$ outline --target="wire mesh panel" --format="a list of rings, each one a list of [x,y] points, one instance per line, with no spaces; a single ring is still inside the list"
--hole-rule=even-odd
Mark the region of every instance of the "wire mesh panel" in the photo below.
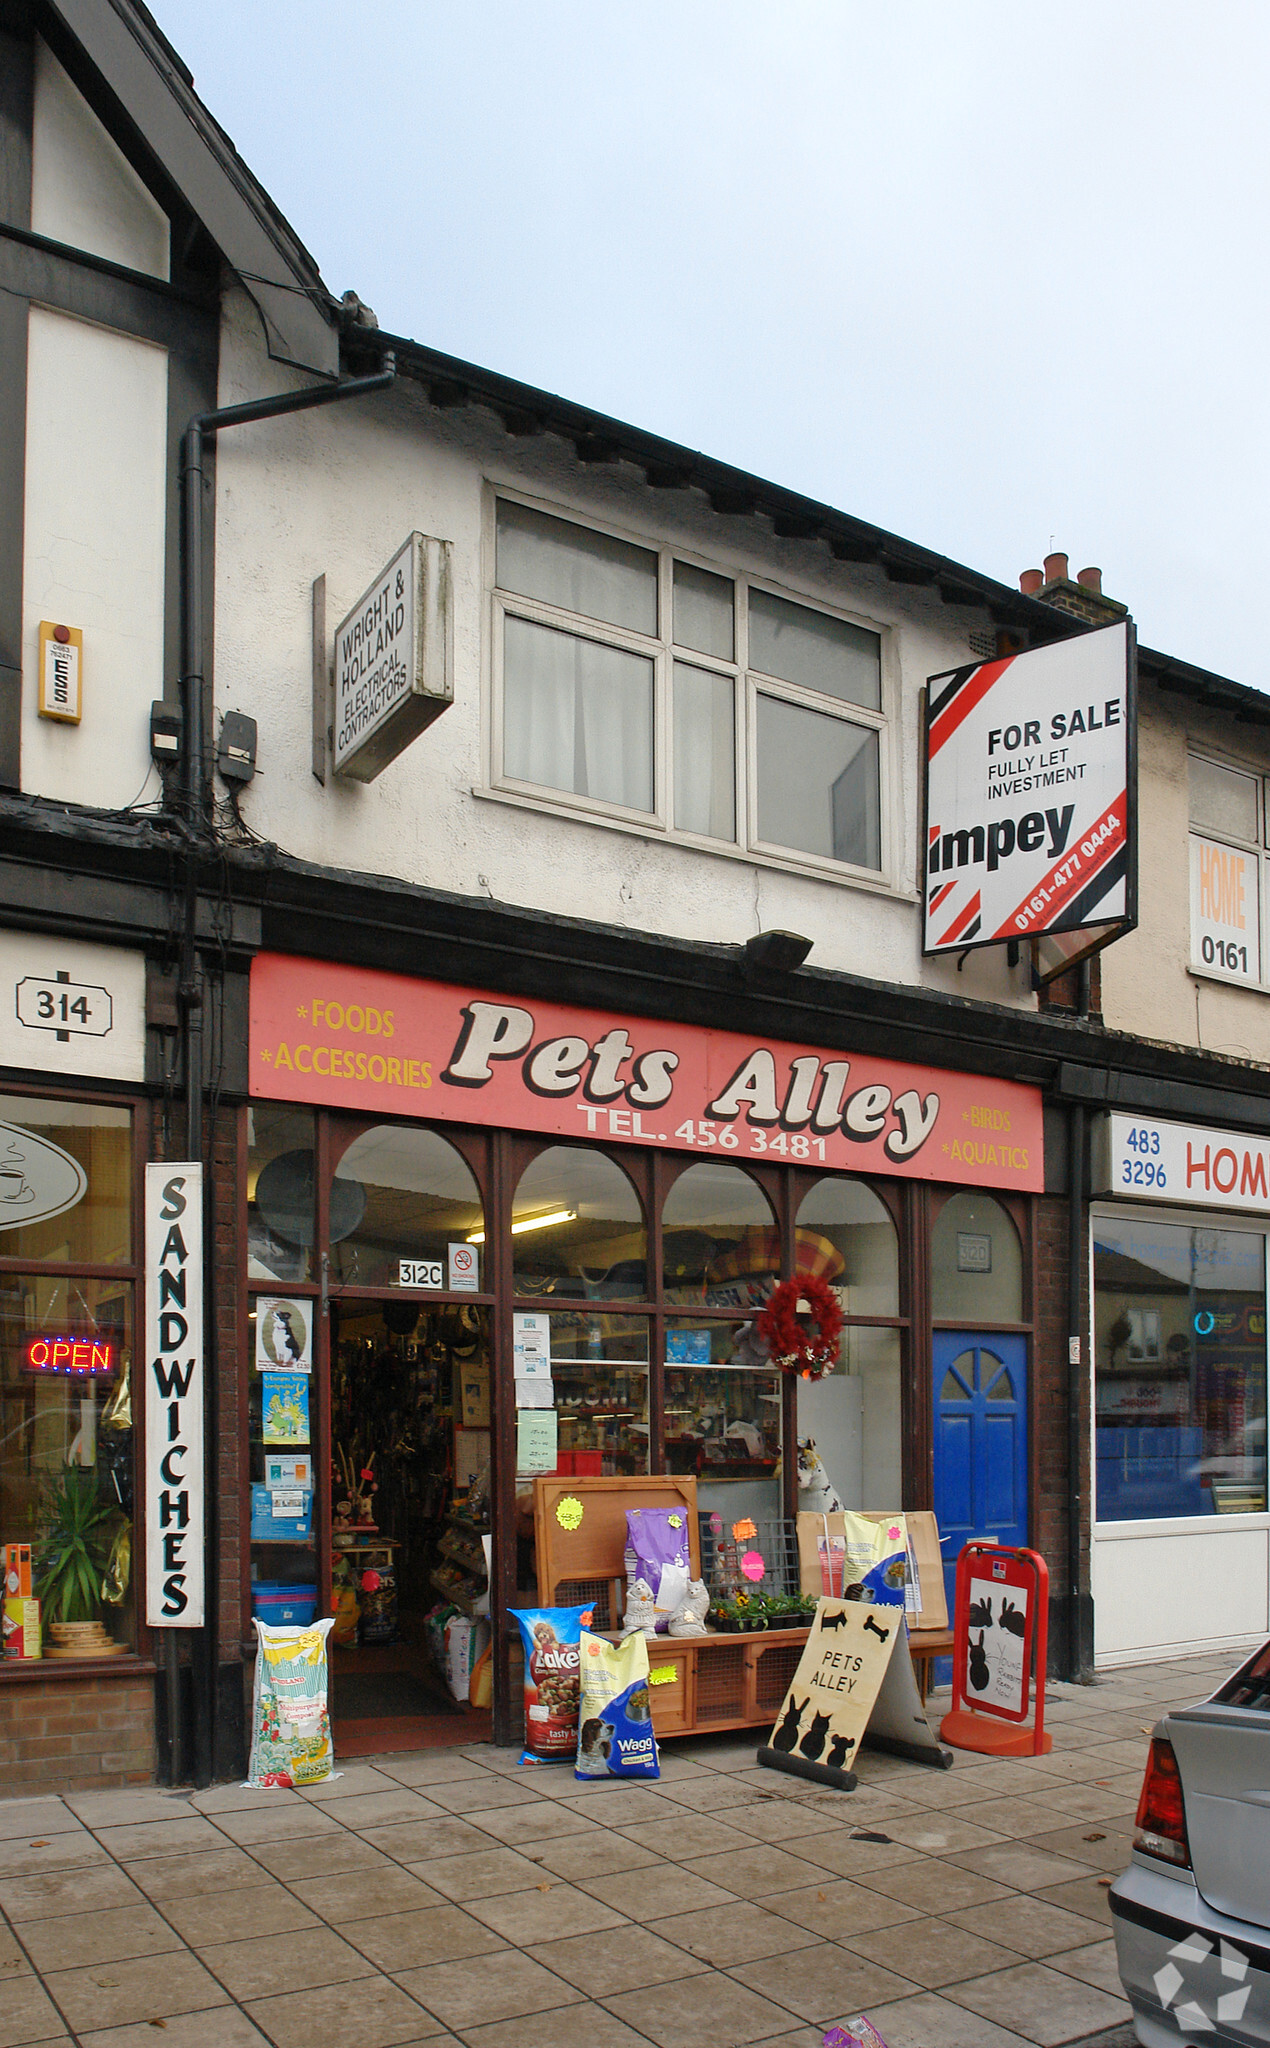
[[[755,1703],[758,1710],[769,1711],[774,1717],[778,1712],[801,1656],[803,1648],[802,1644],[774,1644],[762,1649],[757,1658],[755,1674]]]
[[[743,1589],[773,1595],[797,1594],[801,1588],[796,1522],[791,1518],[773,1517],[744,1518],[730,1525],[716,1514],[698,1510],[703,1575],[713,1600],[727,1600]],[[763,1563],[762,1575],[755,1578],[754,1555]]]
[[[554,1604],[561,1606],[592,1606],[593,1612],[590,1627],[597,1632],[615,1629],[621,1624],[614,1594],[614,1581],[596,1578],[560,1581],[556,1588]]]
[[[708,1653],[698,1655],[696,1681],[696,1722],[698,1726],[739,1719],[744,1714],[745,1668],[745,1648],[739,1640],[735,1643],[712,1645]]]

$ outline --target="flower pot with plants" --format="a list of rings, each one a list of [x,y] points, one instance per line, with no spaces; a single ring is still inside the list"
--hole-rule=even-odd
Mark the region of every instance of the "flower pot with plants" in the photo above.
[[[117,1586],[126,1585],[128,1528],[115,1503],[101,1497],[96,1469],[66,1464],[46,1486],[41,1503],[33,1559],[34,1579],[47,1639],[45,1654],[52,1658],[98,1657],[122,1654],[127,1646],[113,1639],[101,1621],[102,1606]]]

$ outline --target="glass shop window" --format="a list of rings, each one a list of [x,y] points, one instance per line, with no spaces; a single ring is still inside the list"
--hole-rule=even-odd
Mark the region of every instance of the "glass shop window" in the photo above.
[[[134,1647],[136,1625],[133,1560],[132,1286],[116,1279],[58,1276],[45,1270],[0,1275],[0,1542],[32,1547],[32,1598],[39,1602],[38,1618],[7,1611],[4,1648],[28,1618],[45,1655],[107,1657]]]
[[[24,1260],[101,1265],[125,1265],[132,1261],[133,1196],[132,1121],[128,1108],[0,1095],[0,1254]]]
[[[802,1200],[796,1219],[800,1269],[815,1271],[837,1290],[845,1318],[837,1369],[820,1381],[797,1383],[798,1435],[812,1440],[832,1485],[847,1506],[884,1509],[902,1500],[901,1332],[852,1322],[854,1316],[899,1316],[899,1262],[897,1230],[881,1199],[864,1183],[842,1175],[821,1179]]]
[[[558,1454],[581,1476],[624,1476],[649,1471],[648,1387],[649,1383],[649,1323],[645,1317],[579,1310],[550,1313],[550,1394],[556,1417]]]
[[[781,1515],[782,1396],[781,1375],[750,1343],[748,1323],[677,1317],[668,1322],[665,1335],[664,1445],[667,1471],[697,1476],[699,1509],[720,1514],[728,1526],[740,1516],[759,1521]]]
[[[781,1274],[780,1238],[772,1209],[761,1189],[741,1168],[704,1161],[686,1168],[670,1189],[663,1208],[664,1287],[668,1304],[744,1309],[763,1303]]]
[[[948,1200],[935,1223],[932,1245],[932,1281],[933,1315],[938,1319],[976,1321],[986,1324],[1023,1321],[1023,1254],[1016,1228],[1005,1209],[990,1196],[976,1190],[959,1193]]]
[[[334,1164],[330,1197],[331,1278],[352,1286],[448,1285],[449,1246],[461,1245],[477,1249],[478,1283],[483,1265],[484,1221],[480,1192],[471,1170],[453,1145],[437,1133],[414,1126],[376,1124],[353,1138]],[[437,1269],[423,1279],[402,1270],[422,1263]]]
[[[248,1109],[248,1279],[258,1281],[297,1282],[314,1278],[312,1254],[315,1232],[314,1163],[314,1115],[308,1108],[258,1103]]]
[[[1094,1219],[1096,1517],[1102,1522],[1264,1510],[1267,1503],[1265,1238],[1258,1232],[1097,1215]]]
[[[811,1272],[836,1288],[844,1316],[897,1316],[899,1312],[899,1256],[896,1226],[882,1201],[865,1183],[842,1176],[822,1178],[804,1198],[795,1217],[798,1270]]]
[[[512,1203],[513,1284],[516,1294],[616,1300],[647,1297],[647,1242],[641,1203],[629,1177],[607,1154],[587,1146],[551,1146],[538,1155],[522,1175]]]

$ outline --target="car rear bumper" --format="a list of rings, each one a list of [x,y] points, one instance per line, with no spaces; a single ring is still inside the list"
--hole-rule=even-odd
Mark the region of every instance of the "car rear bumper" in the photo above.
[[[1119,1971],[1143,2048],[1180,2048],[1184,2042],[1203,2048],[1270,2048],[1270,1927],[1245,1923],[1212,1910],[1200,1895],[1189,1872],[1168,1873],[1136,1859],[1111,1888],[1110,1898]]]

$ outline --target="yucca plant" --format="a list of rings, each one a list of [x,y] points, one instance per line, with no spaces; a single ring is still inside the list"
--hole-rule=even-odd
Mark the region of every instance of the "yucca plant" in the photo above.
[[[36,1587],[45,1624],[93,1621],[100,1615],[102,1591],[118,1511],[116,1505],[99,1497],[96,1470],[68,1464],[46,1488],[42,1500],[34,1559]]]

